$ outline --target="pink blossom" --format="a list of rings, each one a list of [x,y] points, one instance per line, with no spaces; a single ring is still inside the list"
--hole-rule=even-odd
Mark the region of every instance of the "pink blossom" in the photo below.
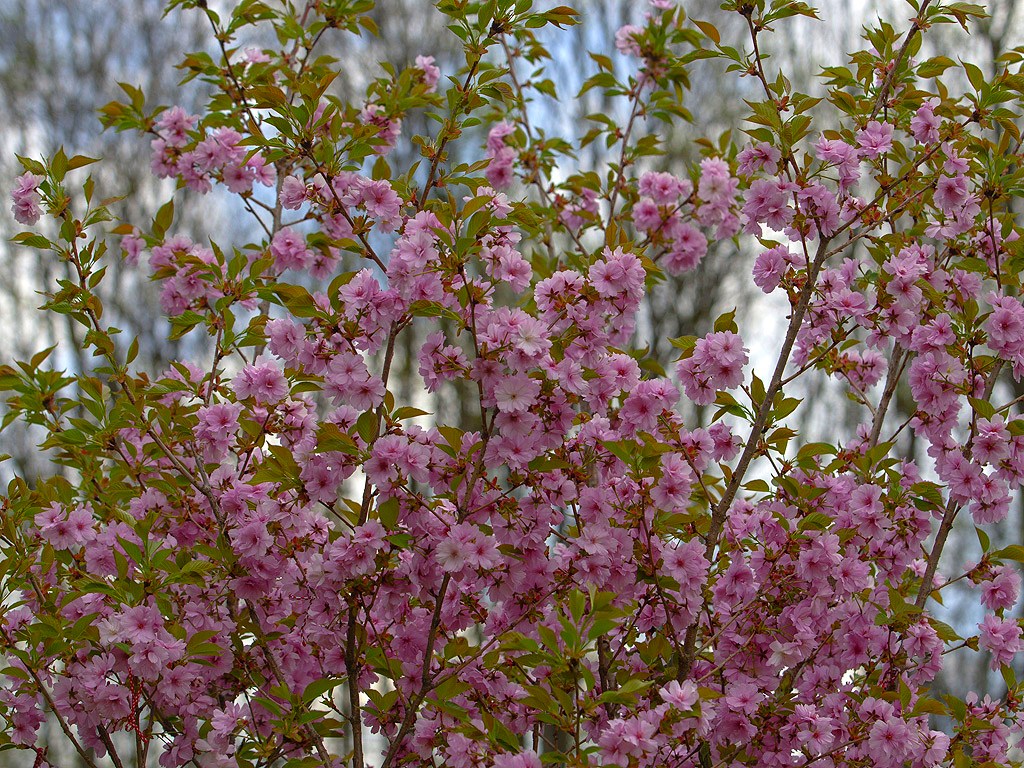
[[[939,130],[940,120],[934,113],[934,104],[926,101],[916,112],[910,123],[910,130],[917,141],[924,144],[933,144],[939,140]]]
[[[303,180],[295,176],[288,176],[283,180],[280,196],[281,206],[287,210],[298,210],[307,199],[307,188]]]
[[[791,206],[793,187],[790,183],[777,180],[758,179],[753,182],[744,194],[745,202],[742,210],[746,223],[744,229],[749,233],[758,235],[761,231],[759,224],[765,224],[776,230],[782,230],[791,222],[795,214],[795,209]]]
[[[621,53],[639,57],[641,53],[640,45],[638,40],[643,34],[643,29],[634,25],[627,24],[618,29],[615,34],[615,47]]]
[[[979,626],[980,632],[979,642],[980,646],[991,653],[991,666],[994,670],[1002,664],[1011,664],[1021,647],[1021,639],[1022,631],[1017,622],[1005,619],[989,614],[984,619]]]
[[[774,174],[778,172],[781,153],[779,149],[765,142],[760,142],[754,145],[746,147],[737,155],[738,171],[741,175],[750,176],[759,171],[763,171],[769,174]]]
[[[1015,567],[1008,565],[994,566],[991,578],[980,583],[982,594],[982,603],[992,611],[1011,609],[1016,603],[1021,589],[1021,578]]]
[[[395,145],[401,130],[401,120],[396,117],[392,117],[386,114],[382,105],[375,103],[369,103],[360,111],[360,118],[363,123],[377,129],[375,153],[379,155],[387,154]]]
[[[39,186],[45,178],[41,176],[27,172],[18,177],[15,187],[11,194],[12,200],[12,211],[16,220],[20,223],[30,226],[36,223],[40,218],[42,211],[40,206],[41,198],[38,191]]]
[[[688,224],[683,224],[674,230],[669,251],[666,255],[663,262],[666,269],[670,274],[679,274],[696,268],[707,253],[707,240],[699,230]]]
[[[125,260],[129,265],[134,266],[138,264],[140,253],[146,244],[137,228],[133,228],[132,233],[123,237],[121,243],[122,249],[125,255]]]
[[[281,270],[290,269],[303,269],[309,265],[312,255],[306,246],[305,238],[290,227],[284,227],[275,234],[271,244],[270,251],[275,260],[276,267]]]
[[[514,132],[514,125],[507,123],[499,123],[490,130],[487,141],[487,154],[490,162],[485,174],[489,184],[495,189],[500,190],[506,189],[510,186],[513,179],[513,170],[517,154],[516,149],[505,142],[505,138]]]
[[[876,120],[871,120],[867,126],[857,132],[857,140],[861,155],[873,159],[889,151],[892,145],[894,126],[889,123],[881,123]]]
[[[286,397],[288,390],[288,384],[280,368],[269,362],[265,362],[254,365],[246,365],[232,381],[232,387],[238,399],[246,399],[252,397],[257,403],[266,404],[271,404],[279,402]]]
[[[641,195],[649,197],[658,205],[670,205],[678,202],[680,198],[686,198],[692,191],[692,184],[687,180],[680,179],[670,173],[660,172],[647,172],[640,177],[638,188]]]
[[[589,275],[595,288],[602,297],[609,298],[639,290],[643,283],[644,271],[639,259],[634,255],[619,249],[612,251],[606,249],[603,260],[596,261],[590,268]]]
[[[188,142],[188,134],[198,125],[199,115],[189,115],[181,106],[175,106],[162,113],[156,124],[157,131],[170,147],[184,147]]]
[[[655,201],[648,197],[643,197],[633,206],[633,222],[640,231],[647,232],[660,228],[665,223],[665,216]]]
[[[701,161],[700,166],[701,170],[697,193],[701,200],[714,204],[728,202],[734,195],[739,181],[730,174],[728,163],[720,157],[710,157]]]
[[[944,213],[950,213],[964,204],[968,196],[967,181],[963,174],[954,177],[944,176],[940,177],[937,183],[933,197],[934,201]]]
[[[710,334],[698,340],[690,357],[684,359],[679,362],[676,369],[688,398],[699,404],[709,404],[715,400],[715,390],[737,387],[742,382],[743,368],[748,360],[748,354],[739,336],[727,330]]]
[[[505,412],[526,410],[534,404],[540,391],[540,382],[524,374],[518,374],[501,379],[495,389],[495,399],[499,410]]]
[[[398,216],[401,204],[401,200],[389,183],[384,180],[363,182],[361,190],[361,200],[367,211],[372,217],[388,224],[389,228],[394,228],[395,222]]]
[[[780,245],[760,253],[755,262],[753,269],[753,276],[754,282],[764,293],[770,293],[778,287],[789,265],[786,258],[788,252],[785,246]]]
[[[823,162],[832,164],[838,172],[838,180],[842,189],[847,189],[860,178],[858,153],[854,147],[839,139],[825,139],[823,135],[814,145],[815,152]]]
[[[680,710],[691,710],[698,701],[698,695],[697,686],[691,681],[685,681],[681,682],[673,680],[660,689],[660,695],[665,702]]]
[[[428,93],[436,92],[436,86],[440,76],[440,70],[435,64],[435,60],[433,56],[428,56],[418,55],[415,60],[415,65],[422,73],[423,81],[427,88]]]

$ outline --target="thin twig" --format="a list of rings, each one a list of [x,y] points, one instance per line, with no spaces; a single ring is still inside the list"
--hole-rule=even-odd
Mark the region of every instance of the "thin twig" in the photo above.
[[[718,503],[713,509],[709,528],[706,538],[705,558],[712,564],[730,506],[745,476],[748,467],[758,450],[772,410],[774,397],[781,388],[784,375],[791,353],[811,300],[829,241],[823,237],[819,242],[814,260],[809,264],[804,286],[801,290],[797,304],[793,311],[785,339],[763,401],[758,406],[757,412],[743,452],[726,489]],[[694,660],[696,647],[697,623],[693,623],[688,629],[684,646],[683,675],[688,675]]]
[[[885,104],[891,90],[897,72],[907,54],[913,38],[923,28],[922,19],[932,0],[924,0],[919,9],[910,29],[905,36],[903,43],[886,75],[875,102],[869,119],[874,119]]]
[[[926,567],[915,603],[918,608],[923,608],[933,590],[933,583],[939,560],[949,533],[961,506],[950,497],[947,504],[931,550],[928,556]],[[986,387],[982,399],[986,400],[990,399],[1004,361],[998,360],[986,383]],[[974,438],[976,434],[976,418],[972,423],[970,437],[964,449],[964,454],[967,459],[971,457]]]

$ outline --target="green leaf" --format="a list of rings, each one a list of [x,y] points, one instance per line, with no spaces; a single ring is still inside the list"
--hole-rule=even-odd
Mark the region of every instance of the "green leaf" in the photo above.
[[[612,630],[619,626],[619,622],[610,618],[599,618],[594,620],[588,631],[588,640],[595,640],[605,635]]]
[[[52,244],[50,240],[43,236],[36,233],[26,232],[22,232],[12,238],[13,241],[30,248],[45,250],[50,248]]]
[[[985,400],[969,396],[968,401],[976,413],[986,419],[991,419],[996,413],[994,406],[989,402]]]
[[[184,336],[204,320],[203,316],[191,310],[188,310],[180,315],[170,318],[171,330],[168,336],[168,340],[175,340]]]
[[[643,678],[632,678],[626,681],[618,690],[624,693],[629,693],[644,690],[654,685],[654,681],[642,679]]]
[[[758,407],[766,399],[766,392],[764,384],[760,378],[755,373],[752,377],[750,391],[752,397],[752,401],[755,407]]]
[[[719,32],[715,26],[708,22],[692,19],[693,23],[710,39],[717,45],[721,45],[721,38]]]
[[[391,415],[395,420],[402,420],[431,415],[429,412],[410,406],[404,406],[395,410]]]
[[[31,369],[34,370],[38,369],[42,364],[50,355],[57,346],[53,345],[36,353],[31,359],[29,364]]]
[[[56,182],[62,182],[68,169],[68,159],[62,147],[57,150],[50,163],[50,172]]]
[[[977,66],[968,62],[963,62],[963,67],[971,84],[976,91],[981,91],[985,84],[985,77],[981,69]]]
[[[271,289],[272,294],[277,297],[281,304],[291,312],[294,316],[304,318],[317,316],[318,309],[308,290],[303,286],[284,283],[274,285]]]
[[[631,465],[635,459],[636,444],[629,441],[612,441],[606,440],[601,443],[606,449],[621,460],[627,465]]]
[[[174,202],[172,198],[159,209],[154,219],[152,230],[153,236],[159,239],[163,238],[168,229],[172,224],[174,216]]]
[[[1001,664],[1001,674],[1007,687],[1008,691],[1016,691],[1017,685],[1016,674],[1012,667],[1006,664]]]
[[[367,444],[371,443],[376,439],[378,432],[378,421],[377,414],[373,411],[366,411],[359,416],[356,423],[357,431],[360,436]]]
[[[925,696],[918,697],[918,699],[911,713],[912,716],[925,715],[934,715],[942,717],[948,716],[949,712],[947,707],[935,699]]]
[[[528,465],[529,472],[548,472],[553,470],[570,469],[570,464],[566,461],[558,456],[542,455],[531,460]]]
[[[585,596],[582,591],[577,589],[572,591],[569,596],[569,605],[571,616],[576,623],[580,622],[584,613],[585,607]]]
[[[696,336],[681,336],[683,337],[671,338],[669,339],[670,343],[675,347],[683,351],[682,357],[688,357],[695,347],[697,340],[698,340]]]
[[[1015,560],[1013,561],[1024,563],[1024,546],[1018,545],[1010,545],[990,553],[991,557],[1000,560]]]
[[[976,533],[978,537],[983,553],[988,553],[990,546],[990,539],[986,532],[979,527],[975,527]]]
[[[911,491],[912,493],[928,502],[936,507],[941,507],[944,503],[940,486],[931,481],[922,481],[911,485]]]
[[[965,703],[960,699],[954,696],[947,696],[945,698],[948,709],[955,721],[964,721],[967,716],[967,709]]]
[[[837,449],[832,444],[821,442],[815,442],[803,445],[798,451],[797,456],[798,459],[810,458],[821,455],[836,455]]]
[[[776,420],[784,418],[792,413],[800,404],[802,400],[795,398],[784,398],[773,410],[773,415]]]
[[[21,164],[24,170],[37,175],[45,175],[46,171],[45,167],[40,161],[18,155],[15,155]]]
[[[934,78],[942,75],[944,71],[950,67],[955,66],[955,62],[947,57],[943,56],[936,56],[921,63],[917,70],[918,77],[925,78]]]
[[[715,320],[714,327],[714,332],[730,331],[734,333],[738,333],[738,327],[735,321],[736,309],[734,309],[721,315]]]
[[[933,617],[928,617],[928,621],[940,639],[945,642],[956,642],[962,639],[953,627]]]
[[[400,510],[400,506],[397,498],[391,497],[377,505],[378,518],[381,524],[389,531],[394,529],[397,524],[398,515]]]
[[[83,155],[76,155],[68,160],[67,166],[68,170],[73,170],[94,163],[99,162],[99,158],[94,158]]]
[[[342,431],[336,424],[325,422],[317,429],[317,447],[322,452],[339,452],[351,455],[359,454],[359,450],[352,437]]]
[[[820,512],[813,512],[802,518],[798,526],[798,530],[802,531],[810,529],[823,531],[827,529],[832,522],[832,518],[825,514]]]
[[[124,82],[119,82],[118,85],[128,95],[131,100],[132,106],[137,110],[141,110],[144,105],[144,94],[141,89]]]
[[[340,685],[344,682],[344,678],[323,678],[315,680],[306,687],[302,694],[302,701],[308,704]]]

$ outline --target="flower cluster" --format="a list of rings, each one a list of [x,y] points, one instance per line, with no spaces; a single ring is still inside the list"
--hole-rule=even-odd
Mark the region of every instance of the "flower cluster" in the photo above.
[[[254,182],[270,187],[275,183],[275,168],[264,161],[260,154],[250,155],[240,143],[243,137],[238,131],[227,127],[214,129],[208,136],[198,134],[195,129],[199,120],[198,116],[189,114],[180,107],[173,107],[162,114],[156,125],[157,138],[152,141],[153,154],[151,164],[153,172],[158,178],[178,178],[195,191],[205,193],[210,191],[214,180],[219,181],[235,194],[250,193]]]
[[[42,212],[40,205],[41,199],[38,189],[43,177],[32,173],[26,172],[19,177],[16,186],[11,194],[12,200],[12,211],[16,220],[20,223],[26,225],[34,225],[39,219]]]
[[[648,234],[654,244],[663,246],[665,252],[660,261],[669,274],[677,275],[695,269],[707,253],[708,239],[689,219],[711,231],[715,240],[729,239],[739,230],[739,221],[733,209],[734,197],[739,180],[731,175],[727,164],[719,158],[709,158],[702,163],[696,194],[690,181],[659,172],[648,172],[639,179],[639,199],[633,208],[633,222],[638,230]]]

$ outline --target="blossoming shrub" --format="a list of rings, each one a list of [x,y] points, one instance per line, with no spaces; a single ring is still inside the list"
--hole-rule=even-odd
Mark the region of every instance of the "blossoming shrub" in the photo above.
[[[983,527],[1002,520],[1024,473],[1024,420],[997,384],[1024,372],[1021,246],[1011,203],[1021,192],[1020,51],[1004,56],[994,77],[946,57],[918,58],[923,29],[981,14],[972,4],[922,2],[906,31],[884,25],[867,33],[871,49],[825,71],[827,99],[811,98],[765,67],[757,41],[789,16],[815,14],[801,2],[726,2],[750,32],[746,51],[723,44],[716,27],[663,0],[615,36],[622,60],[591,56],[596,71],[583,85],[629,104],[626,125],[599,114],[576,144],[545,134],[524,107],[554,89],[536,70],[547,56],[535,29],[576,23],[573,9],[534,10],[529,0],[437,3],[464,46],[465,65],[445,78],[426,52],[407,68],[388,65],[353,104],[330,95],[338,64],[315,50],[322,37],[372,32],[368,1],[240,2],[223,19],[202,0],[172,0],[173,11],[206,14],[220,53],[191,53],[181,67],[213,87],[203,115],[150,105],[136,88],[101,110],[107,126],[150,134],[155,175],[176,179],[183,196],[225,186],[252,215],[252,243],[231,250],[175,234],[171,202],[147,222],[117,222],[91,185],[67,181],[90,157],[27,159],[13,195],[21,245],[46,250],[70,268],[43,306],[81,325],[97,369],[65,373],[44,365],[49,351],[0,371],[10,421],[37,424],[60,475],[12,480],[2,501],[1,744],[47,754],[37,731],[49,711],[86,764],[158,761],[164,766],[646,766],[911,766],[1007,764],[1023,706],[1012,665],[1023,641],[1015,619],[1024,547],[991,550]],[[791,304],[774,369],[754,370],[731,312],[697,338],[674,339],[680,358],[668,371],[632,345],[644,292],[666,274],[685,274],[728,240],[758,249],[752,281]],[[205,337],[209,354],[157,374],[133,369],[135,349],[106,324],[98,294],[111,235],[120,235],[121,257],[149,265],[173,334]],[[681,101],[698,60],[712,58],[760,92],[743,127],[750,142],[707,141],[700,167],[659,169],[656,127],[689,116]],[[865,415],[858,431],[807,445],[789,425],[800,401],[783,390],[799,377],[820,375],[842,382]],[[427,391],[470,397],[471,424],[440,424],[391,392],[402,334],[419,336],[417,367]],[[929,689],[948,651],[984,649],[1009,689],[999,700],[935,696]],[[947,584],[965,575],[978,586],[987,617],[964,638],[929,612]],[[958,516],[976,524],[984,555],[966,574],[942,573],[942,548]],[[612,158],[600,173],[575,170],[574,151],[599,140]],[[899,383],[908,385],[917,411],[903,425],[886,418]],[[924,463],[894,458],[896,439],[911,430],[928,450]],[[418,109],[437,123],[432,136],[403,135],[402,118]],[[416,165],[395,168],[392,149],[400,140],[420,149]],[[244,48],[253,30],[272,30],[278,48]],[[687,403],[710,407],[707,427],[689,422]],[[942,82],[947,73],[966,77],[962,94]]]

